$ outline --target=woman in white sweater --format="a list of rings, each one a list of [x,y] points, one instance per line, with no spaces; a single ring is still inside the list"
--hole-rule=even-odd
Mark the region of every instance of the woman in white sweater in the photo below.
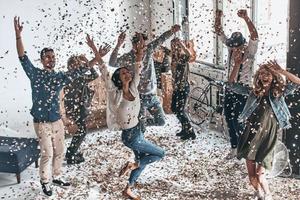
[[[163,149],[151,143],[145,139],[140,127],[139,121],[140,103],[138,88],[140,77],[140,73],[143,65],[142,61],[144,56],[144,50],[146,46],[141,34],[140,37],[135,54],[135,61],[136,59],[134,74],[133,74],[125,67],[121,67],[116,70],[115,71],[110,79],[109,73],[107,72],[107,68],[103,63],[101,57],[106,54],[108,50],[108,46],[104,47],[100,47],[96,57],[100,60],[97,62],[101,65],[100,69],[104,80],[106,81],[107,94],[108,98],[107,115],[107,121],[109,129],[122,130],[122,141],[124,145],[132,149],[135,155],[135,162],[133,163],[128,161],[121,170],[119,175],[130,175],[127,185],[123,192],[123,195],[129,198],[137,200],[141,198],[132,192],[132,188],[140,175],[147,165],[163,158],[165,154]],[[93,46],[93,41],[89,38],[93,51],[98,51],[94,44]]]

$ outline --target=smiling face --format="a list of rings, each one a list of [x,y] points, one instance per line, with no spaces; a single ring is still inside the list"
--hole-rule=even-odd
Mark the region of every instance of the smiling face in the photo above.
[[[50,70],[52,70],[55,66],[56,61],[54,52],[52,51],[48,51],[44,53],[41,59],[41,61],[43,65],[44,68]]]
[[[258,78],[264,87],[266,87],[270,86],[273,80],[273,76],[271,72],[264,68],[263,68],[261,69],[260,69],[259,73]]]
[[[129,83],[132,79],[132,75],[128,69],[126,68],[122,68],[120,71],[120,80],[122,81],[122,85],[123,84]]]

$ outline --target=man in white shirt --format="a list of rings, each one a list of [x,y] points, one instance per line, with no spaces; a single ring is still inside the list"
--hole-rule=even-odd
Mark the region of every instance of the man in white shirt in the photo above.
[[[247,25],[250,35],[249,41],[247,44],[246,40],[240,32],[236,32],[232,33],[231,37],[228,39],[224,33],[223,28],[221,22],[221,18],[223,15],[222,11],[217,10],[215,22],[215,30],[216,34],[220,37],[221,41],[228,47],[228,55],[227,64],[225,68],[226,74],[225,81],[232,81],[241,83],[249,86],[252,84],[253,68],[255,57],[257,51],[258,45],[258,34],[256,29],[253,23],[247,14],[247,10],[239,10],[237,14],[240,18],[244,19]],[[238,142],[239,137],[241,133],[241,125],[238,121],[238,117],[242,111],[244,107],[246,101],[246,97],[242,95],[234,93],[226,89],[225,91],[224,108],[224,112],[227,124],[230,137],[231,149],[229,155],[225,158],[230,159],[236,156],[236,150]],[[237,71],[239,73],[233,73]]]

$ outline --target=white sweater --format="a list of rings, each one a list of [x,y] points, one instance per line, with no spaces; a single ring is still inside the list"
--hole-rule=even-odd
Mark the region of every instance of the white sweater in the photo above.
[[[129,89],[131,93],[136,99],[133,101],[129,101],[123,98],[123,91],[114,86],[113,82],[111,81],[111,77],[105,65],[102,65],[100,69],[103,78],[106,84],[107,94],[107,110],[106,117],[108,128],[111,130],[122,130],[129,129],[134,127],[138,124],[139,120],[140,105],[140,101],[138,89],[140,78],[139,64],[135,64],[137,65],[135,71],[133,79],[130,84]]]

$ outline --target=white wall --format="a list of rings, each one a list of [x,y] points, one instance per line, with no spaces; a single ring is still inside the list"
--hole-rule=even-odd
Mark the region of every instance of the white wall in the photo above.
[[[47,46],[55,49],[57,56],[56,70],[64,70],[68,56],[72,54],[85,53],[91,57],[85,41],[85,34],[88,33],[95,37],[96,42],[101,43],[106,42],[114,46],[118,34],[117,31],[121,29],[126,30],[126,26],[130,27],[127,31],[128,38],[124,49],[120,53],[127,51],[131,46],[129,39],[134,31],[150,31],[150,8],[149,1],[132,0],[128,1],[116,0],[93,0],[89,3],[84,3],[87,1],[73,0],[22,0],[0,0],[1,15],[0,18],[0,102],[0,126],[8,127],[13,130],[18,131],[22,134],[26,132],[33,134],[32,122],[32,118],[29,112],[31,105],[31,92],[30,83],[23,70],[18,60],[15,45],[15,38],[13,24],[13,18],[15,15],[20,16],[22,22],[24,22],[23,39],[24,44],[29,56],[35,65],[40,67],[39,56],[38,51]]]

